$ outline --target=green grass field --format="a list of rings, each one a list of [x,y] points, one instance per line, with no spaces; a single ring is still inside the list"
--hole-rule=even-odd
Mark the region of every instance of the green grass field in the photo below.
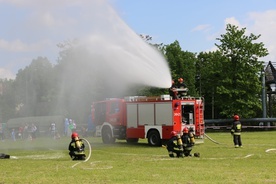
[[[143,184],[147,183],[160,184],[187,184],[222,183],[226,184],[231,183],[235,184],[240,183],[252,184],[261,183],[276,183],[276,131],[268,132],[243,132],[242,136],[243,148],[234,148],[230,133],[207,133],[207,135],[221,144],[216,144],[208,139],[204,139],[204,143],[196,145],[192,152],[200,152],[201,158],[191,157],[187,158],[169,158],[166,149],[161,147],[152,147],[148,146],[146,140],[140,140],[138,144],[134,145],[129,145],[124,141],[120,141],[113,145],[108,145],[102,144],[100,138],[90,137],[85,138],[91,143],[92,149],[92,154],[90,159],[85,162],[70,160],[67,149],[70,138],[63,138],[59,140],[55,140],[48,138],[41,138],[31,141],[18,141],[14,142],[8,139],[4,142],[0,142],[0,152],[10,154],[13,159],[0,159],[0,184],[37,183],[47,183],[78,183],[87,184],[93,183],[108,184],[121,183],[128,184],[132,183]],[[87,155],[90,150],[86,149]]]

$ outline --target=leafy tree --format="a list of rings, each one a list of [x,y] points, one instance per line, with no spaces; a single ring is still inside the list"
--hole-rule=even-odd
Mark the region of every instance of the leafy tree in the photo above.
[[[6,123],[9,119],[15,115],[17,110],[19,110],[19,109],[21,105],[16,103],[16,99],[14,98],[16,90],[15,91],[14,84],[14,80],[8,79],[10,80],[5,79],[1,79],[0,82],[1,89],[0,100],[0,123]]]
[[[221,85],[221,76],[223,72],[221,69],[223,61],[221,60],[225,59],[219,51],[214,51],[216,52],[201,52],[197,57],[196,70],[197,68],[196,83],[196,88],[200,96],[203,96],[205,100],[205,118],[210,119],[218,118],[217,113],[220,106],[220,105],[217,101],[217,97],[219,97],[217,93],[216,88]]]
[[[216,87],[217,98],[217,102],[220,106],[220,115],[223,117],[228,117],[236,113],[240,114],[244,118],[249,118],[256,117],[256,112],[260,111],[261,105],[260,101],[261,83],[259,76],[260,72],[263,68],[263,62],[258,59],[265,56],[269,53],[262,42],[258,43],[257,40],[261,35],[255,35],[251,33],[249,36],[245,36],[246,28],[238,29],[238,27],[230,24],[228,24],[226,28],[226,33],[221,35],[221,38],[216,39],[222,43],[220,44],[215,44],[225,59],[221,59],[220,69],[221,73],[220,78],[220,85]]]
[[[55,102],[55,98],[54,91],[56,90],[55,85],[55,76],[53,72],[53,68],[51,63],[47,58],[39,57],[33,60],[29,66],[24,69],[20,69],[17,74],[15,81],[15,87],[17,92],[16,99],[18,104],[24,104],[20,112],[22,116],[36,116],[49,115],[51,108],[50,104]]]
[[[173,79],[183,78],[189,89],[189,95],[196,96],[195,85],[196,61],[196,55],[193,53],[186,51],[182,51],[178,41],[175,41],[174,43],[164,46],[164,54],[168,61]]]

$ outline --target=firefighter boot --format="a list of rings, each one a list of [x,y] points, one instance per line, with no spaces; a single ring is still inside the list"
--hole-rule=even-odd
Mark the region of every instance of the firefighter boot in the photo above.
[[[196,157],[200,157],[200,153],[194,153],[195,158]]]

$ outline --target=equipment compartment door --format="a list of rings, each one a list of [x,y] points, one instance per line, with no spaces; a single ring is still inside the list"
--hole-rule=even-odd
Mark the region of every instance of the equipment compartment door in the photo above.
[[[156,121],[155,124],[158,125],[168,125],[166,126],[171,125],[169,126],[173,125],[173,116],[172,107],[171,103],[157,103],[155,104],[156,108],[155,106],[156,112],[156,119],[155,117]]]
[[[127,104],[126,108],[127,114],[127,128],[137,128],[138,120],[137,105],[138,104],[133,103],[135,104]]]
[[[149,104],[145,103],[146,104],[141,103],[139,104],[138,105],[138,125],[154,125],[154,104],[152,103]]]
[[[188,125],[190,124],[194,124],[195,123],[194,120],[195,116],[194,118],[194,104],[192,103],[186,103],[182,104],[182,122]]]

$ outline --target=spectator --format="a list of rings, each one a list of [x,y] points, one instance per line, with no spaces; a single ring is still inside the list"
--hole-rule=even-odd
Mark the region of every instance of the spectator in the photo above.
[[[75,121],[74,119],[72,125],[73,123],[73,127],[72,132],[75,132],[77,128],[77,126],[75,122]]]
[[[50,129],[49,127],[50,131],[50,134],[52,138],[55,138],[56,132],[56,126],[55,122],[52,122],[50,125]]]
[[[15,129],[12,129],[11,136],[13,141],[16,141],[16,135],[15,137],[16,132],[15,134]]]
[[[64,125],[64,136],[67,136],[71,134],[68,134],[69,121],[68,118],[65,118]]]
[[[31,133],[32,139],[35,139],[36,137],[37,127],[33,124],[32,123],[31,129]]]
[[[24,129],[21,125],[18,130],[18,137],[19,139],[23,139],[23,133]]]

